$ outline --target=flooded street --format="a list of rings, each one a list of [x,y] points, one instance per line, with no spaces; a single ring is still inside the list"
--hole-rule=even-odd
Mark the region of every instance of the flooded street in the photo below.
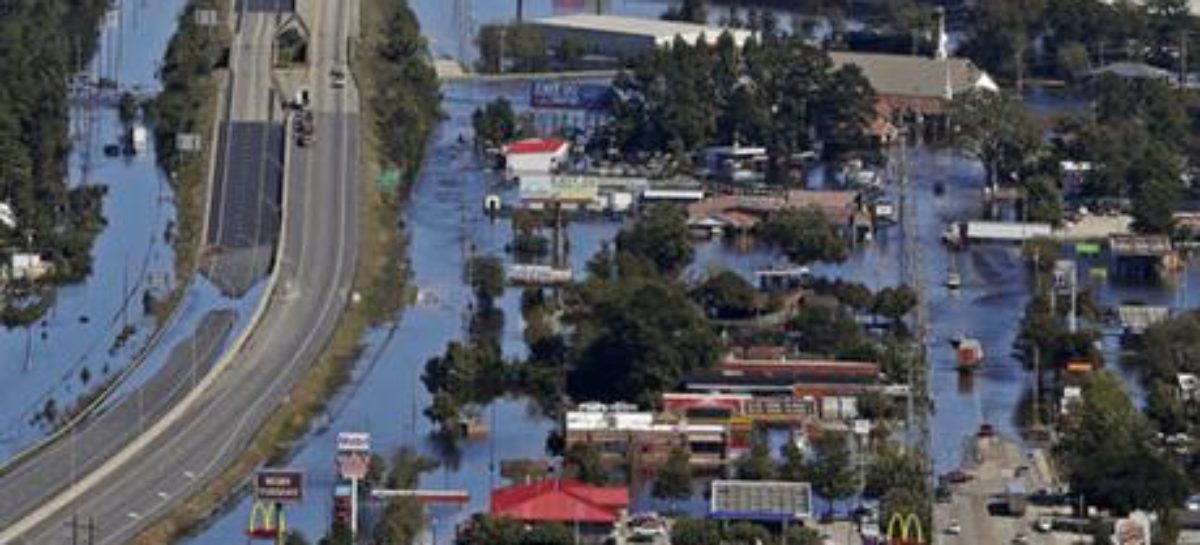
[[[288,465],[306,472],[306,501],[288,509],[289,526],[313,538],[323,535],[331,520],[336,432],[369,431],[374,439],[374,451],[385,456],[407,444],[436,459],[436,450],[428,440],[429,422],[422,412],[430,399],[420,378],[426,360],[442,353],[448,341],[462,339],[472,295],[464,280],[463,266],[470,253],[501,256],[512,235],[508,222],[488,220],[481,208],[493,176],[482,171],[469,148],[471,111],[498,96],[507,96],[519,110],[529,102],[526,83],[487,84],[466,82],[443,86],[445,119],[429,145],[426,163],[403,214],[417,301],[392,323],[371,331],[364,340],[365,351],[354,369],[350,385],[333,399],[311,433],[302,439]],[[923,287],[929,307],[930,385],[936,409],[932,416],[934,466],[940,472],[959,465],[964,437],[986,422],[1015,437],[1014,413],[1032,378],[1012,354],[1012,344],[1030,294],[1030,279],[1016,246],[975,246],[961,253],[948,253],[939,240],[948,222],[980,216],[983,173],[977,162],[955,151],[919,146],[909,151],[908,164],[918,220],[915,225]],[[423,477],[422,488],[468,490],[472,501],[463,509],[432,511],[435,540],[448,543],[455,525],[471,512],[487,509],[488,490],[501,484],[500,459],[544,457],[545,438],[554,425],[521,400],[501,400],[483,411],[492,433],[484,440],[464,442],[457,458]],[[814,273],[855,280],[875,289],[900,284],[904,241],[899,225],[881,229],[873,241],[861,245],[844,264],[813,266]],[[478,2],[469,14],[442,0],[412,1],[436,57],[462,57],[464,24],[508,20],[508,3]],[[698,244],[693,272],[724,266],[746,273],[781,261],[773,251],[740,251],[718,241]],[[187,543],[215,545],[241,540],[251,508],[251,498],[243,496]],[[571,260],[576,270],[620,227],[616,222],[598,220],[570,223]],[[949,339],[957,331],[979,338],[987,352],[986,366],[972,379],[966,380],[957,372]],[[503,349],[514,359],[524,353],[518,289],[508,289],[498,303],[505,315]],[[1195,297],[1157,289],[1145,292],[1113,290],[1105,285],[1101,291],[1103,300],[1184,301],[1193,305]],[[580,10],[583,2],[540,1],[525,1],[527,18]],[[614,13],[656,16],[665,4],[634,1],[606,2]],[[962,274],[962,289],[953,293],[942,286],[951,269]],[[1034,107],[1056,112],[1060,107],[1035,97]],[[935,197],[933,186],[943,182],[946,192]]]
[[[115,108],[91,107],[77,100],[70,113],[73,146],[70,158],[71,184],[104,184],[108,189],[102,208],[107,225],[95,242],[91,275],[81,284],[61,286],[52,310],[33,326],[0,331],[0,462],[45,434],[46,427],[30,423],[51,398],[61,414],[77,397],[122,369],[147,342],[155,320],[144,312],[142,296],[146,288],[161,296],[173,287],[174,252],[163,236],[175,215],[172,189],[156,163],[153,145],[143,154],[125,157],[105,157],[103,147],[119,142],[125,133]],[[157,89],[156,73],[184,0],[121,0],[113,3],[116,10],[101,30],[98,53],[90,65],[91,74],[112,79],[129,88]],[[116,340],[128,324],[133,334],[119,346]]]

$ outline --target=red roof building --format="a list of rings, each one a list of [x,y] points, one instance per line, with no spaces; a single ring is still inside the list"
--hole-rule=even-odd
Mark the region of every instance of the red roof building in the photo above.
[[[531,138],[514,142],[505,146],[504,150],[506,154],[512,155],[529,154],[550,154],[564,151],[568,144],[566,140],[551,138]]]
[[[528,523],[577,523],[615,524],[629,505],[629,493],[627,488],[592,486],[574,480],[550,478],[528,484],[494,490],[491,495],[490,514],[497,517],[509,518]]]

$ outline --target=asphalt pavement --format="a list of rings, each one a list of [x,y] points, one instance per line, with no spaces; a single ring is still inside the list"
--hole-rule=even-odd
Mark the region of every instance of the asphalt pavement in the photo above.
[[[355,0],[316,3],[321,13],[310,24],[316,30],[313,50],[317,52],[311,78],[317,122],[323,136],[311,147],[291,150],[284,197],[285,207],[281,254],[274,291],[268,294],[267,309],[235,354],[228,354],[193,394],[96,469],[83,476],[63,492],[43,500],[5,508],[0,544],[70,543],[72,519],[94,521],[94,544],[129,543],[138,532],[204,487],[242,452],[270,413],[283,402],[303,371],[313,362],[330,337],[349,297],[357,251],[356,211],[359,151],[358,97],[351,80],[343,90],[332,90],[328,71],[344,63],[341,54],[356,11]],[[235,78],[247,68],[235,53],[233,67]],[[270,15],[251,14],[243,22],[242,30],[262,28],[245,22]],[[69,460],[56,456],[59,464],[69,464]],[[257,80],[269,85],[269,76]]]

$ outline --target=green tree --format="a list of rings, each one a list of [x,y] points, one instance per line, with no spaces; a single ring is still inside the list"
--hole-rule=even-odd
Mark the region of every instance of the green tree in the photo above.
[[[284,545],[308,545],[310,543],[305,535],[301,532],[294,530],[288,531],[284,540]]]
[[[561,524],[539,524],[528,527],[525,534],[520,545],[572,545],[577,542],[574,531],[565,525]]]
[[[813,491],[829,501],[829,509],[832,513],[833,501],[851,497],[857,489],[857,479],[852,462],[847,433],[828,430],[814,441],[814,458],[810,472],[812,479]]]
[[[674,545],[722,545],[722,534],[720,526],[714,521],[705,519],[681,518],[676,520],[671,529],[670,542]]]
[[[680,209],[668,206],[654,206],[647,210],[630,229],[623,230],[617,235],[616,244],[619,252],[642,259],[654,266],[659,273],[672,275],[682,270],[692,259],[694,250],[689,239],[685,215]]]
[[[877,292],[874,296],[872,304],[873,313],[885,318],[894,323],[898,322],[914,308],[918,302],[915,290],[905,284],[897,287],[887,287]]]
[[[1092,374],[1084,386],[1082,400],[1072,408],[1072,419],[1064,427],[1062,438],[1055,452],[1073,490],[1080,492],[1089,504],[1123,513],[1139,508],[1154,510],[1166,509],[1179,505],[1188,493],[1186,478],[1176,462],[1153,445],[1153,435],[1143,416],[1135,408],[1118,380],[1106,371]]]
[[[751,450],[737,461],[737,477],[744,480],[769,480],[775,477],[775,467],[768,447],[765,441],[756,440],[752,446]]]
[[[739,521],[733,523],[728,526],[724,533],[724,542],[733,545],[760,545],[772,542],[771,532],[763,526],[752,522]]]
[[[501,260],[494,256],[475,256],[469,261],[468,265],[470,285],[481,305],[490,306],[492,302],[503,294],[505,285],[503,266]]]
[[[582,482],[595,485],[602,485],[608,483],[608,474],[603,464],[600,451],[596,446],[589,443],[575,443],[566,449],[564,453],[564,464],[570,476]]]
[[[781,453],[783,461],[779,469],[779,478],[790,481],[801,482],[805,482],[809,480],[811,476],[806,453],[797,446],[794,441],[788,441],[781,448]]]
[[[1186,408],[1176,388],[1165,382],[1157,382],[1150,388],[1146,403],[1146,415],[1156,426],[1159,431],[1168,435],[1185,432],[1189,430],[1189,421]]]
[[[673,504],[677,501],[686,500],[692,496],[692,475],[689,452],[683,448],[676,447],[671,450],[665,463],[658,471],[655,477],[652,488],[652,495],[656,498],[669,501]]]
[[[662,16],[663,20],[681,21],[702,24],[707,24],[708,8],[706,0],[685,0],[677,7],[671,6]]]
[[[707,310],[710,316],[722,318],[745,318],[753,315],[755,308],[755,300],[756,292],[752,285],[734,271],[722,270],[710,276],[696,289],[695,296],[700,304]]]
[[[1057,184],[1052,178],[1043,175],[1027,179],[1024,184],[1026,219],[1033,222],[1043,222],[1055,225],[1062,224],[1062,196]]]
[[[475,110],[472,115],[472,124],[477,140],[486,145],[497,146],[519,137],[520,132],[515,113],[510,102],[505,97],[500,97]]]
[[[971,91],[954,97],[951,115],[958,128],[956,137],[960,146],[978,158],[985,168],[988,183],[993,186],[1014,177],[1030,162],[1041,147],[1041,134],[1036,122],[1019,98],[1010,94],[985,91]]]
[[[874,453],[871,457],[866,471],[864,489],[864,496],[882,499],[891,491],[897,489],[910,489],[926,481],[926,464],[916,452],[894,445],[886,445]]]
[[[814,207],[795,210],[785,210],[772,215],[758,226],[758,232],[763,241],[780,249],[794,262],[802,264],[816,261],[833,262],[843,261],[848,256],[845,240],[819,209]]]

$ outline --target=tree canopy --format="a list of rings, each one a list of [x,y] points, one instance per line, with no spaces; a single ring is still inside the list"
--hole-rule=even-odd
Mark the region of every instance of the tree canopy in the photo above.
[[[1080,492],[1088,504],[1111,509],[1119,513],[1126,513],[1137,508],[1157,510],[1179,506],[1188,493],[1187,480],[1178,463],[1154,444],[1152,429],[1134,406],[1118,380],[1109,373],[1099,372],[1092,375],[1084,386],[1082,400],[1073,406],[1070,421],[1063,426],[1063,436],[1055,451],[1073,490]]]
[[[816,261],[839,262],[847,259],[848,251],[845,240],[835,226],[831,224],[820,209],[813,207],[783,210],[772,215],[757,227],[760,238],[765,242],[780,249],[784,253],[795,263],[804,264]]]

